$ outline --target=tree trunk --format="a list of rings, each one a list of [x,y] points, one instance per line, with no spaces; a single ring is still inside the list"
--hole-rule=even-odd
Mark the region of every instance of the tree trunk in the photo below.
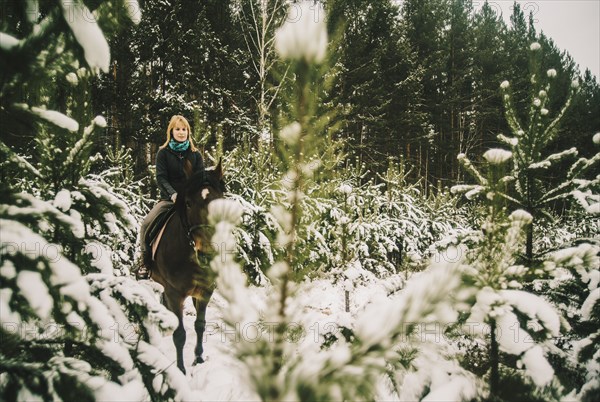
[[[495,400],[498,393],[499,377],[499,349],[497,340],[496,335],[496,322],[492,319],[490,323],[490,335],[491,339],[490,350],[490,400]]]
[[[533,236],[534,222],[532,219],[532,222],[527,226],[526,239],[526,258],[528,263],[530,264],[533,260]]]

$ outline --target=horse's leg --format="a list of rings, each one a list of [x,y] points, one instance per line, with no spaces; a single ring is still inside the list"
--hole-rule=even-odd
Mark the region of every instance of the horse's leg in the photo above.
[[[178,293],[172,290],[165,290],[165,300],[167,308],[177,316],[178,320],[178,326],[173,335],[173,341],[176,348],[177,366],[186,375],[186,371],[184,366],[183,351],[186,339],[186,334],[183,322],[183,306],[185,298]]]
[[[200,364],[204,362],[204,360],[202,356],[203,352],[203,336],[206,326],[206,310],[212,294],[212,290],[210,292],[203,294],[201,298],[194,298],[194,303],[196,311],[195,330],[197,337],[196,345],[195,350],[195,357],[194,364]]]

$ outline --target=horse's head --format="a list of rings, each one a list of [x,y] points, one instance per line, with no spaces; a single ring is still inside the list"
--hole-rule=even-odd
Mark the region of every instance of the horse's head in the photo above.
[[[215,168],[198,173],[189,178],[185,187],[184,197],[178,198],[176,205],[185,221],[190,241],[198,252],[205,253],[210,253],[212,250],[210,244],[211,237],[213,233],[208,222],[208,207],[209,203],[218,198],[222,198],[225,191],[221,162],[220,159],[218,164]]]

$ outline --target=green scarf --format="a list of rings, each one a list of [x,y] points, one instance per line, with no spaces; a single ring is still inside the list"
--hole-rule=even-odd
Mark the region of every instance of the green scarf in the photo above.
[[[183,142],[179,142],[173,139],[171,139],[169,143],[169,149],[170,147],[173,151],[180,152],[186,151],[188,149],[190,144],[189,140],[187,140]]]

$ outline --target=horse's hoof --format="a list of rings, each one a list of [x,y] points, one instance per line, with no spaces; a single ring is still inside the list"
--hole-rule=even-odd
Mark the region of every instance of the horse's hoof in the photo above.
[[[193,364],[195,365],[204,363],[206,361],[201,357],[196,357]]]

